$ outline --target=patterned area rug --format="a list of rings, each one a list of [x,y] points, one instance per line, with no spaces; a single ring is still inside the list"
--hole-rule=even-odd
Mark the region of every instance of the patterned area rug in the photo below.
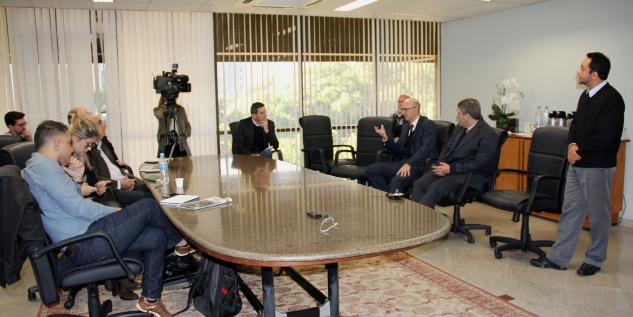
[[[531,313],[477,287],[455,277],[423,261],[402,252],[390,255],[340,263],[339,268],[340,310],[341,316],[351,317],[396,316],[421,316],[425,315],[446,316],[536,316]],[[289,278],[285,274],[274,279],[277,311],[284,312],[314,307],[314,300]],[[186,283],[165,287],[162,298],[170,312],[175,313],[185,307],[188,291]],[[63,308],[64,294],[61,302],[51,307],[41,306],[38,316],[46,316],[50,314],[69,313],[87,316],[86,291],[82,290],[78,295],[77,303],[70,311]],[[327,295],[327,275],[322,265],[295,268],[309,281]],[[241,276],[261,301],[261,278],[258,268],[241,266],[237,268]],[[135,301],[122,301],[117,298],[113,298],[109,292],[102,288],[100,297],[102,301],[113,299],[113,313],[128,310],[134,310]],[[243,309],[238,316],[253,317],[258,316],[243,295]],[[178,316],[184,317],[201,316],[193,307]]]

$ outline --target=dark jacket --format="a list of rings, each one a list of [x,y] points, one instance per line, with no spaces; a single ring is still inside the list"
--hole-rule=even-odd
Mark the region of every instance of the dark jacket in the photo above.
[[[255,154],[257,153],[252,153],[250,149],[253,145],[254,137],[254,130],[255,132],[253,121],[251,116],[240,121],[237,131],[236,140],[236,154]],[[276,149],[279,147],[279,142],[276,136],[275,131],[275,126],[273,120],[267,120],[268,122],[269,132],[263,134],[263,138],[265,146],[269,145]]]
[[[12,284],[20,280],[20,271],[25,260],[34,250],[45,243],[46,235],[41,218],[41,211],[38,203],[29,190],[28,185],[22,178],[18,166],[7,165],[0,168],[0,202],[0,257],[0,286],[4,287],[8,284]]]
[[[422,172],[426,159],[430,157],[437,157],[437,130],[434,122],[426,117],[420,116],[417,123],[417,127],[415,127],[411,141],[411,157],[407,159],[407,163],[413,168]],[[402,126],[403,134],[399,137],[396,143],[393,139],[389,139],[384,143],[384,147],[393,152],[400,155],[404,147],[410,125],[410,122],[405,122]]]
[[[622,96],[608,83],[590,98],[584,90],[580,97],[575,116],[571,123],[568,136],[568,144],[575,143],[578,147],[578,155],[582,158],[574,164],[575,167],[588,168],[608,168],[615,167],[617,163],[617,153],[620,146],[624,120],[625,105]]]
[[[494,156],[498,139],[495,130],[491,127],[481,118],[468,133],[465,133],[466,128],[458,125],[455,129],[450,140],[446,144],[439,157],[439,162],[444,162],[450,165],[450,174],[454,178],[459,175],[456,180],[463,183],[465,180],[466,174],[472,171],[483,171],[487,169]],[[482,180],[483,182],[483,177],[476,177],[471,182],[476,188]]]

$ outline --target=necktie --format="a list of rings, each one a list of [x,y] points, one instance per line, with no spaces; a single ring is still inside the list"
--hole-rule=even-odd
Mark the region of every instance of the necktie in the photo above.
[[[410,124],[409,133],[408,135],[411,135],[412,131],[413,133],[414,125],[412,124]]]

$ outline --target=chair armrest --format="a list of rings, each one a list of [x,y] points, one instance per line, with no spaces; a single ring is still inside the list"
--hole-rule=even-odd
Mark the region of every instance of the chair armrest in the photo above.
[[[500,173],[509,172],[517,173],[522,174],[527,174],[527,172],[528,171],[524,170],[509,168],[500,168],[502,169],[497,169],[494,174],[493,177],[491,184],[491,189],[494,188],[496,181]]]
[[[492,174],[491,172],[485,171],[472,171],[467,174],[467,175],[465,180],[459,192],[457,197],[457,201],[462,202],[463,197],[469,187],[471,179],[473,175],[486,175],[491,176]],[[491,189],[489,188],[484,191]]]
[[[528,202],[526,205],[526,210],[523,211],[524,214],[528,214],[531,213],[532,206],[539,184],[545,181],[549,181],[553,180],[560,181],[564,183],[566,180],[566,178],[557,176],[545,175],[537,175],[533,180],[529,195]]]
[[[305,152],[307,152],[307,155],[311,155],[310,152],[314,151],[318,151],[321,161],[323,168],[322,172],[327,173],[329,172],[327,166],[327,165],[325,162],[325,157],[324,153],[323,148],[305,148],[300,151]],[[306,166],[306,168],[311,168],[308,166]]]
[[[128,278],[132,280],[136,277],[130,268],[125,263],[116,249],[110,235],[103,231],[95,231],[97,232],[87,233],[73,237],[51,244],[45,246],[34,251],[30,256],[36,260],[40,258],[46,254],[52,252],[57,252],[63,248],[76,243],[87,240],[98,238],[105,239],[109,246],[112,253],[117,261],[125,271]]]
[[[342,153],[351,153],[352,155],[352,159],[356,160],[356,151],[353,150],[353,147],[352,150],[340,150],[336,151],[335,158],[333,166],[333,168],[338,167],[339,155]]]
[[[394,153],[390,151],[386,150],[380,150],[376,152],[375,164],[376,163],[383,162],[382,157],[385,156],[386,156],[386,160],[384,161],[390,161]]]
[[[428,157],[430,158],[426,158],[425,161],[424,166],[423,173],[425,173],[429,171],[431,166],[439,161],[439,157]]]
[[[273,149],[272,151],[271,149],[271,153],[277,153],[279,161],[283,161],[283,155],[281,150],[279,149]]]

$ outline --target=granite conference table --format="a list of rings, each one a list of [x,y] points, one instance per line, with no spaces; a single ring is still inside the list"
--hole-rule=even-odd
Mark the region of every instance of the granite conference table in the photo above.
[[[243,294],[262,316],[339,316],[338,262],[375,256],[410,249],[443,236],[451,229],[447,218],[434,210],[408,200],[390,200],[380,191],[346,180],[334,177],[281,161],[248,155],[213,155],[208,156],[173,158],[169,166],[171,192],[199,195],[201,199],[217,196],[233,198],[231,205],[194,211],[162,205],[163,211],[189,242],[208,255],[232,263],[262,267],[263,304],[253,301],[251,292],[242,288]],[[301,311],[284,313],[276,312],[274,298],[273,267],[280,267],[317,300],[316,307]],[[322,294],[290,267],[324,264],[328,275],[328,297]],[[305,214],[310,211],[331,216],[338,225],[324,234],[320,230],[323,219],[314,219]],[[156,199],[163,200],[162,195],[155,183],[148,183]],[[178,177],[184,178],[184,188],[177,189],[173,180]],[[141,170],[148,167],[143,163]],[[148,174],[141,172],[143,178]]]

